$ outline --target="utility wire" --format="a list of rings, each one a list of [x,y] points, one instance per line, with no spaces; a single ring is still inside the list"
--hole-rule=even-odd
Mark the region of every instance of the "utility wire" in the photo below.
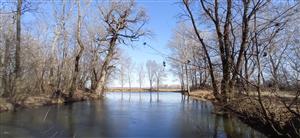
[[[168,55],[158,50],[145,42],[144,41],[143,45],[147,46],[157,53],[161,56],[166,59],[170,59],[176,62],[183,64],[191,65],[192,66],[199,67],[199,65],[193,64],[190,63],[190,60],[184,61],[171,57]],[[206,69],[205,67],[201,67],[199,68]]]
[[[179,63],[184,63],[184,62],[178,59],[171,57],[168,55],[164,53],[163,53],[160,51],[156,49],[150,45],[145,42],[142,44],[147,46],[160,55],[164,58],[173,60],[174,61],[181,62]]]

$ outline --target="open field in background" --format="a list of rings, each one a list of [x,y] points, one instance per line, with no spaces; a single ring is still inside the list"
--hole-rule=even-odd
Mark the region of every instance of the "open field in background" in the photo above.
[[[148,92],[152,90],[148,89],[150,88],[109,88],[105,90],[107,91],[105,92]],[[158,90],[155,89],[153,90],[152,91],[167,92],[180,92],[181,90],[182,89],[174,88],[161,88]]]

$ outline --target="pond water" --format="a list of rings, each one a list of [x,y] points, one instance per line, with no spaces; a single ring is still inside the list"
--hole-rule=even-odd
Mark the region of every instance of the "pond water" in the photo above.
[[[202,138],[217,137],[223,138],[230,137],[243,138],[266,137],[244,124],[237,119],[233,118],[228,118],[211,114],[213,107],[210,102],[199,101],[182,97],[180,93],[166,92],[160,93],[158,97],[156,92],[150,93],[145,92],[141,93],[107,93],[104,100],[80,102],[64,105],[46,106],[33,109],[22,109],[16,112],[6,112],[0,114],[0,138],[13,137],[77,137],[164,137],[184,137],[204,137]]]

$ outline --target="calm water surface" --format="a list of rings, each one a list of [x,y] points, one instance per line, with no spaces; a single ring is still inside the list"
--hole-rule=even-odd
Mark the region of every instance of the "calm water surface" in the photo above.
[[[92,137],[173,137],[200,137],[207,138],[214,137],[227,138],[225,137],[247,138],[264,137],[263,135],[242,123],[237,119],[227,118],[211,114],[213,107],[210,102],[203,102],[184,98],[178,93],[167,92],[157,95],[154,91],[150,97],[150,93],[123,93],[123,97],[121,93],[107,93],[104,100],[89,102],[80,102],[72,104],[56,106],[47,106],[34,109],[23,109],[16,112],[8,112],[0,114],[0,138],[13,137]]]

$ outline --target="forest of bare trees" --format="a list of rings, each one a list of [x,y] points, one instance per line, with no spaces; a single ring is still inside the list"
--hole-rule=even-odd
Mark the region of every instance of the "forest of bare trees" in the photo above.
[[[212,1],[206,0],[183,0],[182,3],[184,11],[180,16],[184,21],[174,30],[172,39],[169,44],[173,57],[181,60],[174,60],[170,59],[173,67],[172,71],[181,81],[181,86],[184,87],[186,82],[192,82],[191,87],[211,89],[218,102],[223,108],[236,111],[245,116],[246,120],[253,119],[257,119],[270,128],[270,130],[277,135],[293,137],[299,136],[300,132],[299,126],[300,104],[299,97],[300,93],[299,62],[300,64],[299,53],[300,46],[299,39],[300,6],[299,1],[288,1],[248,0],[234,1],[230,0],[222,1],[216,0]],[[185,77],[189,77],[189,81],[185,81]],[[184,68],[187,63],[189,68]]]
[[[0,95],[4,97],[14,98],[18,95],[27,95],[50,94],[54,92],[65,93],[68,97],[72,97],[76,90],[89,88],[89,91],[98,95],[102,95],[109,77],[115,69],[115,65],[120,56],[118,46],[121,44],[127,44],[147,34],[143,27],[148,18],[144,11],[136,6],[135,1],[126,1],[128,2],[116,1],[105,2],[97,1],[47,1],[43,2],[24,0],[19,0],[15,2],[1,2],[0,17],[1,15],[0,26],[1,33],[0,38],[1,88]],[[22,18],[26,15],[32,17],[34,24],[28,24],[29,21]],[[47,14],[46,10],[54,12]],[[98,14],[88,14],[92,12]],[[42,18],[46,20],[39,20]]]

